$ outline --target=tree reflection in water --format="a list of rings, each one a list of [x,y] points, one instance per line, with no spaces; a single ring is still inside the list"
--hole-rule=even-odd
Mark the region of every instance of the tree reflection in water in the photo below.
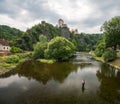
[[[98,78],[100,82],[99,90],[97,92],[98,96],[104,100],[105,101],[110,103],[108,104],[120,104],[120,91],[119,93],[120,89],[120,73],[117,69],[115,70],[114,68],[107,66],[109,65],[103,64],[102,63],[101,69],[97,71],[96,75]]]

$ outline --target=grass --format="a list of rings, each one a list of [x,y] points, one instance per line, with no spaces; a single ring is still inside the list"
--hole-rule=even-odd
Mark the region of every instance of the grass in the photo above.
[[[48,59],[39,59],[36,61],[39,61],[43,63],[53,64],[55,61],[56,60]]]
[[[29,52],[25,52],[27,53],[21,53],[8,56],[0,56],[0,74],[2,74],[9,71],[14,68],[20,63],[24,61],[27,57],[30,57],[31,53]]]

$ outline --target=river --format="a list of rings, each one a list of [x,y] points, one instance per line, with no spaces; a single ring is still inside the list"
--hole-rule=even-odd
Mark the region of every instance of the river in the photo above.
[[[77,53],[75,58],[73,59],[69,62],[58,62],[51,64],[45,64],[35,61],[27,61],[19,65],[13,70],[7,73],[0,76],[0,104],[120,104],[120,71],[100,62],[96,61],[93,58],[92,60],[90,55],[86,54]],[[85,80],[85,86],[83,89],[82,84],[82,80]]]

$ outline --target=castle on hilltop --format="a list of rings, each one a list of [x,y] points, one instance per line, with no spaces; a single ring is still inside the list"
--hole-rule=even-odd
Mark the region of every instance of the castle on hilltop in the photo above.
[[[59,19],[58,21],[58,25],[57,23],[56,27],[61,28],[65,28],[69,29],[69,31],[75,35],[79,34],[78,33],[78,30],[76,29],[72,29],[70,30],[67,25],[68,24],[65,24],[63,19]]]
[[[66,27],[67,29],[67,24],[64,24],[64,20],[63,19],[59,19],[58,22],[57,28],[58,27]]]

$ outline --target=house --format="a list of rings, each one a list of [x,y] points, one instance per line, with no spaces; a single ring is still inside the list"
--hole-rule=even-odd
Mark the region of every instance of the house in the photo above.
[[[0,39],[0,51],[5,52],[9,52],[11,48],[10,47],[7,41],[3,39]]]

